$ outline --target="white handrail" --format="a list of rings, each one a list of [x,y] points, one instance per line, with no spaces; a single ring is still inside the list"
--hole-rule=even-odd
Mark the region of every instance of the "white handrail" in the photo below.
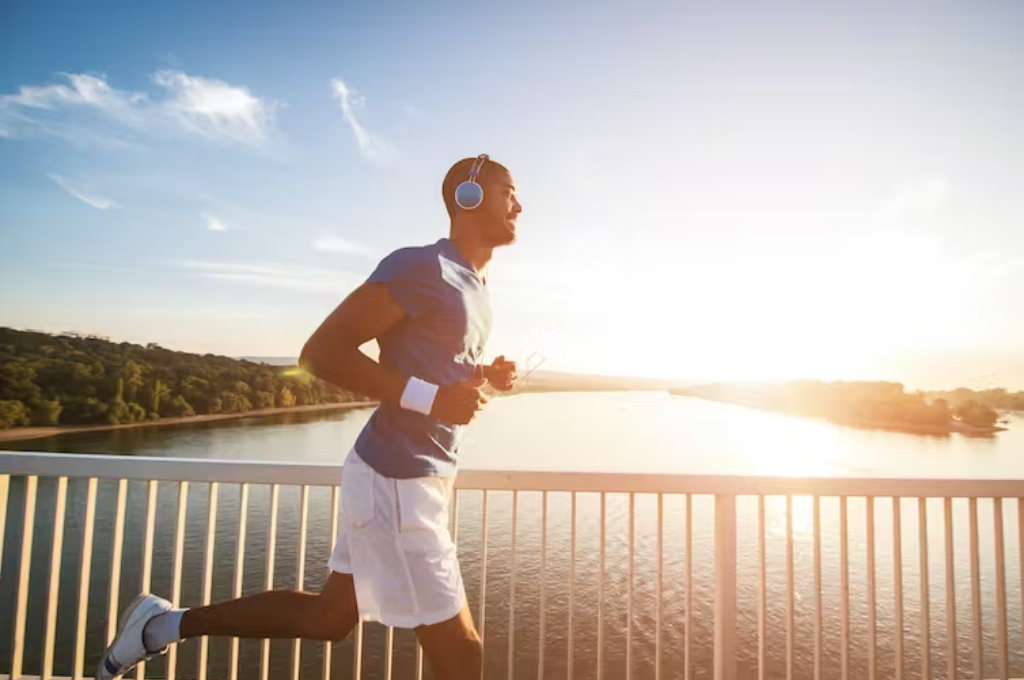
[[[463,489],[600,492],[613,493],[652,493],[754,495],[794,495],[870,497],[996,498],[1024,498],[1024,480],[998,479],[899,478],[867,477],[791,477],[685,474],[492,470],[466,469],[460,471],[456,486]],[[298,462],[250,461],[0,451],[0,475],[143,480],[331,486],[340,480],[342,464]]]

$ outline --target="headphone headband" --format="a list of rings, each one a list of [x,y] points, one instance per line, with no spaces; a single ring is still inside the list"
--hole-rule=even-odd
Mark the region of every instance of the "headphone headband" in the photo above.
[[[476,181],[476,180],[484,165],[489,158],[488,154],[480,154],[475,160],[470,170],[469,175],[470,181]]]

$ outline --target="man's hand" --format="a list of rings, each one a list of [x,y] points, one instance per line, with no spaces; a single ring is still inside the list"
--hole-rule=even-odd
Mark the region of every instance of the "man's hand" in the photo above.
[[[471,421],[487,402],[489,398],[482,390],[487,381],[481,380],[472,380],[440,387],[435,397],[431,411],[431,416],[438,421],[452,425],[466,425]]]
[[[518,376],[515,362],[505,360],[504,356],[499,356],[491,365],[484,368],[484,375],[488,382],[496,389],[502,391],[511,391],[514,387]]]

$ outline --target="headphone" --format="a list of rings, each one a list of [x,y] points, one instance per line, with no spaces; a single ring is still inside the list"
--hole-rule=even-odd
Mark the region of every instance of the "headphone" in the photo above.
[[[455,191],[455,201],[458,206],[465,210],[473,210],[477,208],[482,204],[484,197],[484,191],[478,182],[477,179],[484,165],[489,158],[487,154],[482,154],[474,160],[469,173],[468,179],[458,185]]]

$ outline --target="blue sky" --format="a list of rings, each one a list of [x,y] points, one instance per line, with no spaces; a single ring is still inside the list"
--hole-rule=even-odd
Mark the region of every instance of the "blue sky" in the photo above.
[[[739,378],[885,377],[923,386],[1024,384],[1024,207],[1018,197],[1024,178],[1023,4],[1011,2],[843,3],[781,10],[763,3],[518,3],[87,3],[14,0],[0,8],[0,324],[53,331],[76,330],[188,350],[239,355],[293,355],[327,312],[393,247],[436,240],[448,230],[438,185],[453,160],[485,151],[512,169],[524,206],[519,245],[498,254],[492,274],[496,321],[491,354],[546,357],[547,367],[610,373]]]

